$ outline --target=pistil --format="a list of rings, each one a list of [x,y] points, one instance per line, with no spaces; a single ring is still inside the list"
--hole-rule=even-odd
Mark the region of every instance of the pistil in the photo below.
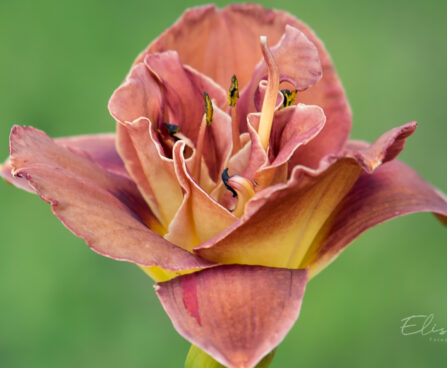
[[[280,79],[279,70],[272,53],[267,44],[267,36],[261,36],[260,41],[262,53],[268,69],[268,80],[267,89],[265,94],[261,111],[261,114],[258,132],[262,146],[267,152],[273,119],[279,89]]]
[[[235,74],[232,77],[230,86],[228,94],[229,104],[231,110],[232,126],[233,155],[239,151],[241,147],[240,138],[239,121],[238,123],[236,103],[239,98],[239,90],[238,81]]]

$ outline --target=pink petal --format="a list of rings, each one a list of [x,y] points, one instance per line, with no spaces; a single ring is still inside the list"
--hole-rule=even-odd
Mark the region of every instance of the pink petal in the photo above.
[[[447,199],[444,194],[434,188],[426,182],[412,169],[399,161],[395,160],[387,163],[375,170],[372,174],[364,173],[337,208],[334,216],[325,226],[329,234],[311,264],[311,274],[316,274],[331,262],[356,238],[365,231],[372,227],[396,217],[417,212],[432,212],[439,215],[447,226]]]
[[[170,281],[157,284],[156,292],[165,310],[171,319],[176,330],[186,339],[206,352],[218,361],[228,367],[237,368],[253,367],[267,354],[279,344],[298,318],[307,278],[307,270],[295,270],[231,265],[233,266],[220,266],[174,279]]]
[[[122,176],[108,172],[87,158],[70,151],[58,145],[43,132],[30,127],[15,126],[12,131],[10,145],[11,156],[10,160],[14,175],[26,179],[35,192],[39,194],[43,200],[51,204],[52,211],[71,232],[84,239],[93,250],[103,255],[119,260],[124,260],[146,266],[156,265],[171,270],[181,270],[198,268],[206,266],[205,262],[170,243],[149,229],[156,221],[140,196],[133,182]]]
[[[169,231],[165,238],[171,242],[187,250],[192,250],[194,247],[218,234],[231,225],[237,218],[208,195],[191,177],[187,169],[187,165],[183,156],[183,151],[185,146],[184,142],[177,142],[173,150],[173,154],[175,169],[178,179],[185,193],[183,202],[176,215],[169,226]]]
[[[281,78],[286,80],[292,84],[300,91],[307,89],[316,83],[321,77],[321,67],[317,48],[300,30],[286,24],[285,31],[283,36],[276,46],[271,48],[280,72]],[[244,117],[250,112],[256,111],[255,104],[255,93],[262,79],[267,79],[267,69],[265,61],[261,60],[257,65],[254,71],[251,81],[244,89],[238,102],[238,108],[239,120],[241,124],[241,129],[246,130]]]

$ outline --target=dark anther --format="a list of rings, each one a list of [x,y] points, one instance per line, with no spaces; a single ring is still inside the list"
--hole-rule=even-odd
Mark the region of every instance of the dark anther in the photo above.
[[[280,91],[284,97],[283,103],[283,107],[287,107],[293,105],[295,101],[295,98],[297,94],[297,90],[291,91],[287,89],[284,89]]]
[[[237,101],[239,98],[239,92],[238,81],[236,77],[236,75],[233,75],[231,79],[231,82],[228,94],[229,107],[230,106],[234,107],[235,106]]]
[[[213,107],[212,102],[207,92],[204,92],[205,108],[206,119],[206,123],[209,127],[211,125],[213,117]]]
[[[171,136],[172,136],[180,131],[180,129],[178,125],[166,123],[163,123],[165,127],[168,131]]]
[[[222,173],[222,180],[227,190],[229,190],[233,195],[233,197],[237,197],[237,193],[232,187],[228,185],[228,181],[230,178],[229,174],[228,173],[228,168],[226,168]]]

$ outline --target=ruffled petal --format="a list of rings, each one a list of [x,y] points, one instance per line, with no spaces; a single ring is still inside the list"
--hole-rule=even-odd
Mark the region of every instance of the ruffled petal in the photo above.
[[[396,160],[387,163],[380,167],[371,174],[364,173],[344,199],[338,206],[330,220],[325,224],[323,234],[325,238],[313,260],[309,260],[310,271],[313,276],[323,269],[331,262],[356,238],[365,231],[381,223],[402,215],[419,212],[432,212],[438,215],[447,226],[447,199],[445,195],[426,182],[413,169]]]
[[[196,253],[206,259],[220,263],[256,264],[273,267],[302,268],[308,265],[321,246],[325,223],[330,220],[334,211],[342,200],[349,192],[363,172],[372,172],[378,165],[397,154],[403,147],[404,139],[416,129],[416,123],[410,123],[384,134],[367,150],[360,152],[347,152],[341,157],[327,157],[318,170],[295,166],[289,181],[285,184],[274,185],[257,193],[247,204],[244,216],[229,228],[214,238],[195,248]]]
[[[15,126],[11,133],[10,149],[11,153],[10,161],[14,176],[25,178],[33,189],[45,201],[51,204],[52,211],[71,232],[84,239],[93,250],[105,256],[146,266],[157,265],[170,270],[201,269],[209,264],[170,243],[148,228],[156,221],[140,196],[134,183],[125,177],[108,172],[90,160],[58,145],[43,132],[33,128]]]
[[[295,270],[249,266],[230,265],[232,266],[220,266],[177,278],[167,282],[157,284],[156,292],[165,310],[169,316],[175,328],[183,337],[209,354],[216,360],[226,366],[234,368],[254,367],[261,359],[279,344],[293,325],[298,317],[307,279],[307,270]]]
[[[179,181],[185,193],[183,202],[172,222],[169,227],[169,231],[165,238],[171,242],[187,250],[192,250],[194,247],[218,234],[235,222],[237,218],[208,195],[191,177],[187,167],[186,162],[183,156],[183,151],[185,146],[184,142],[177,142],[173,150],[173,155],[176,173]]]

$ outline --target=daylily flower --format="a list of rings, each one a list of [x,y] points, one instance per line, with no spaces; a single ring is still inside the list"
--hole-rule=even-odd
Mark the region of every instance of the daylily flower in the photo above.
[[[197,366],[210,357],[228,367],[254,367],[279,344],[297,319],[307,281],[327,266],[362,232],[396,216],[423,211],[432,212],[447,224],[447,199],[410,168],[395,159],[416,127],[415,121],[390,130],[371,144],[348,140],[351,126],[351,112],[343,89],[324,45],[307,26],[288,13],[266,9],[254,4],[231,5],[221,10],[208,6],[191,9],[140,54],[124,82],[111,97],[109,108],[117,123],[116,134],[94,135],[53,140],[36,128],[15,126],[11,131],[10,156],[0,174],[14,185],[37,194],[51,205],[52,212],[76,235],[84,239],[93,250],[105,256],[138,264],[156,281],[156,293],[177,331],[193,344],[187,366]],[[263,364],[267,366],[271,358],[269,354]]]

